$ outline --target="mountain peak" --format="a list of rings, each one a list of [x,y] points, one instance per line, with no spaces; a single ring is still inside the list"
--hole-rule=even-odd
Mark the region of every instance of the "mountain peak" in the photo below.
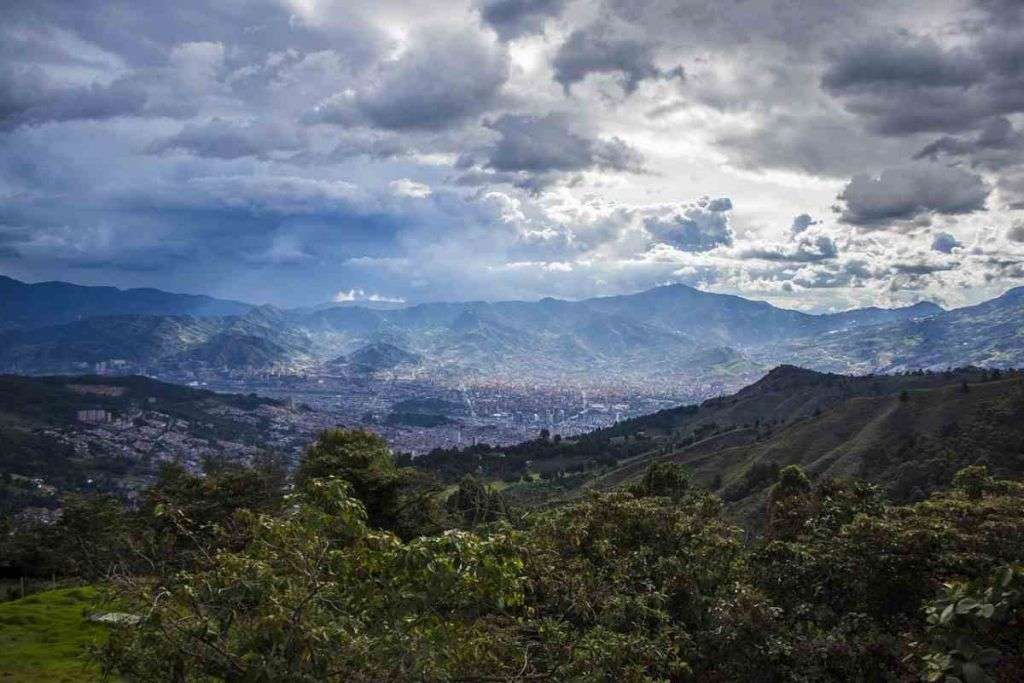
[[[823,373],[789,364],[783,364],[775,367],[757,382],[743,389],[740,393],[751,393],[767,391],[778,391],[803,386],[820,384],[827,380],[839,376],[829,373]]]
[[[353,365],[367,368],[373,370],[389,369],[401,364],[415,364],[422,360],[421,356],[383,341],[374,341],[358,349],[341,360]]]
[[[906,307],[905,310],[917,313],[935,314],[946,311],[943,307],[936,303],[931,301],[921,301]]]

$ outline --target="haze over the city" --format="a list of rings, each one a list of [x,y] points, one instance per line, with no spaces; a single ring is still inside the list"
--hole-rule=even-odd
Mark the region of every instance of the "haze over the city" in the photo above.
[[[292,306],[335,301],[403,302],[567,298],[633,292],[674,281],[812,312],[933,301],[947,307],[975,303],[1024,282],[1024,18],[1016,0],[913,1],[475,0],[468,2],[374,2],[303,0],[217,3],[14,0],[5,4],[0,46],[0,273],[29,282],[56,279],[86,284],[141,286]]]

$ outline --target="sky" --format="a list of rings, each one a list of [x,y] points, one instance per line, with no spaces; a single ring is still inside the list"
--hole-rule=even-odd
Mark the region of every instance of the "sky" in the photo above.
[[[1024,3],[1019,0],[213,0],[6,0],[0,31],[0,273],[23,280],[152,287],[289,306],[358,301],[402,302],[566,298],[622,293],[678,282],[813,312],[931,300],[949,307],[974,303],[1024,284]]]

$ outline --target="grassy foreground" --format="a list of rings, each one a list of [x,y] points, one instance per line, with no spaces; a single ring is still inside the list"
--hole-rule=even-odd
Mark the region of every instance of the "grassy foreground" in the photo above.
[[[98,669],[83,656],[86,646],[102,638],[106,629],[102,626],[88,622],[83,618],[96,596],[95,588],[81,587],[38,593],[19,600],[0,604],[0,683],[51,681],[81,682],[99,679]]]

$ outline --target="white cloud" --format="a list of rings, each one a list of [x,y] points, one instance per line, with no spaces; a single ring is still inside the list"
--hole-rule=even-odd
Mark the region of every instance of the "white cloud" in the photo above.
[[[333,302],[338,303],[361,302],[392,303],[405,303],[406,299],[399,297],[391,297],[371,292],[369,293],[362,289],[353,288],[353,289],[338,291],[333,298]]]
[[[397,196],[421,199],[428,197],[432,194],[432,190],[428,185],[411,180],[407,178],[402,178],[389,183],[392,193]]]

